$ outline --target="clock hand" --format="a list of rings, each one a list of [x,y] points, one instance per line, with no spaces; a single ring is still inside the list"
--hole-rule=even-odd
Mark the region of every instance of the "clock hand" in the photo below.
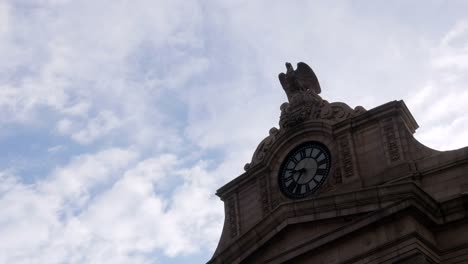
[[[305,168],[303,168],[297,171],[300,172],[300,173],[296,181],[298,184],[300,180],[305,171]]]
[[[297,172],[305,170],[306,168],[303,166],[302,168],[294,170]]]
[[[302,173],[306,171],[306,168],[303,167],[303,168],[296,170],[296,168],[293,172],[294,174],[300,172]]]

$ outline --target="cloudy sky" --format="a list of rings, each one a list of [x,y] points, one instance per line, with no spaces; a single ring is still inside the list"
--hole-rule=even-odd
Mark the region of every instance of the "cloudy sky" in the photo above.
[[[214,194],[218,188],[241,173],[256,147],[274,125],[278,127],[279,107],[286,97],[277,79],[277,73],[285,71],[284,62],[306,62],[314,69],[321,83],[323,98],[369,109],[392,100],[404,100],[420,125],[415,137],[426,145],[440,150],[457,149],[468,144],[468,1],[333,1],[266,1],[97,0],[0,0],[0,192],[0,263],[204,263],[210,258],[218,242],[223,222],[223,204]]]

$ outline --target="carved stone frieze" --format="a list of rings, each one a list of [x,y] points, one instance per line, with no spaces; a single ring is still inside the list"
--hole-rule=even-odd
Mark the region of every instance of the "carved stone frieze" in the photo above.
[[[227,211],[230,230],[230,234],[231,238],[237,237],[238,236],[240,232],[240,228],[238,218],[238,206],[237,197],[236,195],[232,195],[227,201]]]
[[[352,177],[354,174],[354,169],[351,151],[349,136],[345,136],[339,139],[339,150],[341,163],[343,168],[344,176],[347,178]]]
[[[258,187],[260,203],[262,208],[262,212],[263,216],[267,215],[270,211],[270,206],[269,187],[268,179],[267,175],[261,175],[258,179]]]
[[[390,163],[398,161],[401,159],[401,155],[398,136],[397,132],[394,127],[394,125],[391,119],[389,120],[388,120],[382,124],[382,130],[384,135],[386,152],[387,153],[387,157]]]
[[[280,129],[286,129],[310,120],[326,120],[332,123],[337,123],[344,120],[358,115],[367,111],[362,106],[358,106],[353,109],[346,104],[341,102],[336,102],[330,103],[317,95],[314,95],[314,100],[304,100],[300,102],[288,103],[283,104],[281,108]]]
[[[336,102],[328,103],[327,101],[323,100],[321,103],[320,118],[330,120],[334,122],[339,122],[349,118],[352,117],[356,116],[362,113],[366,112],[366,111],[362,106],[358,106],[353,109],[351,107],[344,103],[340,102]]]

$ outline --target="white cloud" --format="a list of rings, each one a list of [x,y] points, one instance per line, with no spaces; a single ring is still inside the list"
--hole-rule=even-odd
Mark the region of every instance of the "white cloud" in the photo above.
[[[81,1],[77,2],[55,1],[28,2],[27,1],[11,3],[11,12],[5,12],[7,4],[2,4],[2,20],[9,16],[16,29],[7,33],[0,46],[0,56],[4,58],[0,64],[0,69],[7,77],[0,82],[0,123],[19,123],[26,125],[48,126],[52,123],[62,135],[67,135],[80,144],[89,144],[100,138],[112,139],[112,135],[116,136],[135,137],[130,139],[144,145],[162,135],[170,135],[175,138],[171,142],[181,141],[172,128],[165,125],[166,117],[152,103],[162,100],[160,90],[182,87],[193,77],[207,68],[207,58],[187,53],[187,49],[201,47],[200,39],[196,32],[202,20],[196,3],[192,5],[181,1],[160,1],[156,6],[151,0],[132,3],[110,1]],[[167,55],[179,57],[174,62],[164,56],[162,49],[167,49]],[[154,74],[169,68],[167,75],[159,76]],[[49,118],[43,119],[45,113]]]
[[[147,263],[147,254],[152,254],[162,251],[169,256],[195,252],[207,247],[213,247],[218,237],[223,213],[212,193],[215,183],[202,164],[180,170],[180,162],[171,154],[143,160],[135,164],[136,154],[130,150],[110,149],[93,155],[86,155],[78,157],[62,168],[58,168],[44,180],[30,186],[17,181],[15,177],[4,173],[1,178],[0,206],[2,205],[0,250],[5,253],[0,257],[1,262],[9,263],[33,260],[40,263],[100,263],[108,261],[115,263]],[[160,190],[174,187],[172,195],[163,196]],[[170,186],[165,185],[174,180]]]
[[[440,46],[434,49],[434,55],[432,61],[433,67],[439,70],[452,70],[462,71],[468,69],[468,20],[462,20],[457,23],[444,37],[440,42]]]
[[[0,1],[0,41],[2,41],[2,38],[4,34],[8,33],[9,29],[10,31],[9,16],[9,7],[7,3],[2,1],[1,3]]]
[[[87,121],[86,127],[83,129],[73,133],[72,136],[73,139],[83,144],[88,144],[92,142],[98,138],[104,135],[117,128],[121,125],[121,121],[112,112],[108,111],[102,111],[95,117]]]
[[[284,62],[306,61],[317,73],[326,100],[373,107],[390,100],[405,99],[421,127],[417,138],[432,147],[445,149],[467,145],[465,108],[466,88],[466,22],[437,24],[439,32],[425,24],[423,29],[417,26],[420,21],[409,21],[390,6],[358,8],[348,3],[273,3],[266,1],[194,2],[180,1],[70,1],[64,0],[0,1],[0,122],[11,136],[19,130],[30,130],[31,138],[18,136],[24,145],[40,145],[46,155],[63,158],[61,165],[52,160],[42,172],[7,173],[8,161],[0,180],[0,234],[1,262],[10,263],[154,263],[162,255],[174,257],[199,253],[211,254],[220,235],[223,216],[222,203],[213,194],[216,189],[241,173],[244,163],[249,162],[257,144],[265,137],[272,126],[278,126],[279,107],[286,97],[276,77],[284,69]],[[21,152],[25,149],[8,148],[5,152]]]
[[[468,107],[466,103],[468,100],[468,79],[464,70],[468,65],[466,63],[468,56],[468,44],[464,40],[468,38],[468,24],[465,19],[455,24],[442,38],[436,47],[431,50],[430,63],[432,67],[430,76],[430,80],[426,81],[430,84],[411,94],[409,104],[413,109],[419,123],[421,127],[416,136],[420,141],[433,148],[443,150],[454,149],[468,145],[467,127],[463,125]]]
[[[49,147],[47,150],[47,152],[48,152],[53,154],[58,153],[64,150],[65,148],[65,146],[61,145],[56,145],[52,147]]]

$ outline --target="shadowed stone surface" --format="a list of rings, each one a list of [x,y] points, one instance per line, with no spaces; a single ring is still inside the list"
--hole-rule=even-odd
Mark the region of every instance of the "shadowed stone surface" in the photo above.
[[[217,194],[225,204],[225,223],[219,244],[212,258],[208,263],[404,263],[468,263],[468,147],[451,151],[438,151],[425,147],[412,136],[418,126],[403,101],[393,101],[369,110],[360,107],[352,108],[341,102],[329,103],[320,97],[321,88],[313,71],[304,63],[299,63],[296,70],[287,63],[287,72],[280,74],[279,78],[290,102],[282,104],[279,128],[272,128],[267,136],[257,147],[250,163],[245,166],[246,172],[218,190]],[[319,142],[329,150],[331,157],[330,170],[324,183],[310,195],[299,199],[291,199],[284,195],[279,187],[280,167],[291,151],[298,146],[308,142]],[[303,173],[303,168],[292,171]]]

